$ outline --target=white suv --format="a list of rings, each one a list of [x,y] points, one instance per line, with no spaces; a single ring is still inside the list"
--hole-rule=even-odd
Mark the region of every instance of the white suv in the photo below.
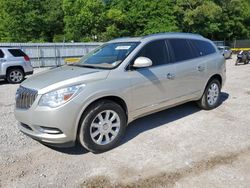
[[[33,73],[33,69],[31,65],[30,59],[21,49],[13,48],[0,48],[0,79],[5,79],[9,82],[14,84],[19,83],[23,81],[26,75],[34,74]]]

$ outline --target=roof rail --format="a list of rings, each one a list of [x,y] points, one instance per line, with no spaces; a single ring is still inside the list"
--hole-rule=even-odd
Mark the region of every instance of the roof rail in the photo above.
[[[115,38],[111,40],[109,41],[112,41],[122,39],[128,39],[133,37],[117,37],[119,38]]]
[[[191,33],[177,32],[163,32],[161,33],[157,33],[144,36],[141,38],[146,38],[154,36],[165,35],[177,34],[186,35],[191,35],[195,36],[204,37],[202,35]]]

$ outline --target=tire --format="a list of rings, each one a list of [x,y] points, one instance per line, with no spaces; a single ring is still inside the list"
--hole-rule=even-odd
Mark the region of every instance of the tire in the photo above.
[[[78,131],[78,140],[83,147],[94,153],[99,153],[107,151],[115,147],[119,142],[123,136],[125,132],[127,121],[126,115],[122,107],[116,103],[112,101],[108,100],[101,100],[92,104],[86,111],[83,115],[81,119]],[[115,117],[117,119],[112,119]],[[103,119],[103,121],[100,120]],[[111,127],[116,126],[117,127]]]
[[[240,59],[237,59],[235,64],[236,66],[240,63]]]
[[[9,70],[8,69],[6,77],[8,82],[13,84],[17,84],[20,83],[24,80],[25,76],[25,75],[22,69],[18,68],[13,68]]]
[[[204,109],[205,110],[210,110],[215,108],[219,105],[219,101],[221,92],[221,86],[220,82],[216,79],[210,80],[206,87],[204,92],[200,100],[198,101],[197,102],[200,108]],[[212,94],[210,96],[214,96],[218,95],[217,96],[216,98],[210,97],[209,96],[209,92]],[[215,87],[212,86],[216,86],[218,88],[214,90]],[[211,91],[211,88],[213,88],[214,91]]]

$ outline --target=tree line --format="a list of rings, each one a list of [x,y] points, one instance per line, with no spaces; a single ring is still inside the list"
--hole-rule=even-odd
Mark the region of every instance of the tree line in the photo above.
[[[77,42],[82,41],[106,41],[117,37],[134,36],[138,36],[162,32],[186,32],[197,33],[214,40],[224,40],[243,39],[250,38],[250,0],[159,0],[155,1],[149,0],[52,0],[0,0],[0,42],[66,42],[73,41]]]

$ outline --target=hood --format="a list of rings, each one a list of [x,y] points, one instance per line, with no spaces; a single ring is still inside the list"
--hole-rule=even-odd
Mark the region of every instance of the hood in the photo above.
[[[106,79],[110,71],[111,70],[105,70],[89,68],[80,67],[72,66],[61,66],[63,67],[53,68],[51,69],[34,75],[25,80],[21,85],[22,86],[27,88],[34,89],[38,91],[38,94],[43,94],[50,91],[55,89],[69,86],[78,84],[87,83],[94,81],[105,79]]]

